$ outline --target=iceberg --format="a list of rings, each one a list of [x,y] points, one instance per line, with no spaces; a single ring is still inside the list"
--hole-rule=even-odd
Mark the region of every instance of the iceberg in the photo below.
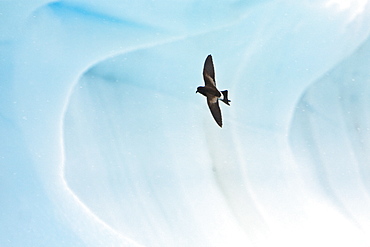
[[[0,1],[0,162],[0,246],[299,246],[370,246],[370,152],[370,59],[370,3],[366,0],[291,1],[287,0],[243,1],[150,1],[24,0]],[[229,90],[230,106],[222,105],[224,128],[219,128],[210,114],[204,98],[194,92],[203,83],[202,72],[204,60],[210,53],[213,57],[218,88]]]

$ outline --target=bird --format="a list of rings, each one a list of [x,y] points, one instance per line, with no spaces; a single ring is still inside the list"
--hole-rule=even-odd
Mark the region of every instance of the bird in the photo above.
[[[201,86],[197,87],[196,93],[199,93],[203,95],[207,98],[207,103],[213,117],[217,124],[222,128],[223,123],[222,122],[222,117],[221,112],[218,101],[220,100],[226,104],[230,106],[229,102],[232,102],[228,98],[228,90],[220,91],[216,88],[215,73],[212,56],[208,55],[205,61],[203,71],[203,78],[205,83],[205,87]],[[223,96],[223,98],[220,97]]]

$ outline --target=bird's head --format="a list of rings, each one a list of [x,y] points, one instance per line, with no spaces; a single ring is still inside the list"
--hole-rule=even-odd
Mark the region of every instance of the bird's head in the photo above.
[[[200,87],[202,86],[198,87],[196,93],[200,93],[205,96],[205,91],[204,87]]]

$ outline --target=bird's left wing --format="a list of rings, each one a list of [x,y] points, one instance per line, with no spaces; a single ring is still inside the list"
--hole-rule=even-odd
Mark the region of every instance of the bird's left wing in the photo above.
[[[205,85],[210,84],[214,86],[216,86],[215,78],[215,74],[212,57],[211,55],[208,55],[205,61],[204,66],[203,72],[203,76],[205,83]]]

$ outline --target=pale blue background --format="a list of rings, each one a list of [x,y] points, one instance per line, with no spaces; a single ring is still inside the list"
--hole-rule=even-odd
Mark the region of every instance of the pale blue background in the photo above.
[[[63,0],[54,2],[43,0],[0,0],[0,246],[223,246],[370,246],[370,3],[366,0],[191,1],[120,1]],[[230,90],[231,107],[221,104],[225,127],[219,128],[211,117],[204,97],[195,93],[196,87],[203,84],[202,67],[207,54],[213,54],[218,88]]]

